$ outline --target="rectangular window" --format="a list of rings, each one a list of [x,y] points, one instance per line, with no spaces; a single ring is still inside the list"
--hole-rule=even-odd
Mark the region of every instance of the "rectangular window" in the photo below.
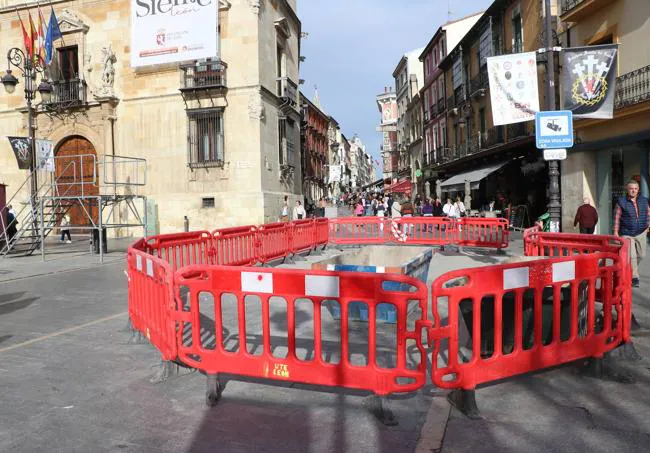
[[[513,33],[513,53],[519,53],[523,52],[523,41],[522,26],[522,22],[521,15],[517,14],[517,15],[513,17],[512,21]]]
[[[60,80],[65,80],[65,81],[77,79],[79,75],[78,56],[78,46],[69,46],[69,47],[58,48],[59,62]]]
[[[205,197],[203,198],[202,199],[202,208],[214,208],[215,206],[215,198],[213,197]]]
[[[188,111],[189,128],[188,139],[188,163],[191,168],[196,168],[216,166],[222,166],[224,161],[224,138],[223,109],[201,109],[194,111]]]
[[[280,165],[294,166],[294,154],[295,150],[294,135],[295,122],[291,119],[285,117],[278,120],[278,127],[279,161]]]
[[[480,131],[483,135],[486,131],[486,123],[485,112],[485,108],[481,108],[479,111]]]
[[[481,68],[487,64],[487,58],[492,56],[492,30],[489,24],[484,28],[481,34],[480,39],[478,56],[479,68]]]
[[[452,81],[454,90],[462,86],[463,82],[463,67],[461,58],[458,56],[453,63],[452,74]]]

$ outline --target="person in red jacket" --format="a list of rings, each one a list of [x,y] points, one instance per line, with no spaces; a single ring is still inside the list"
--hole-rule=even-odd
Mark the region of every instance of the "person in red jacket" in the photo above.
[[[578,208],[574,221],[574,227],[579,225],[580,233],[583,234],[593,234],[598,220],[598,213],[596,209],[592,206],[591,206],[589,198],[584,198],[583,202],[584,204]]]

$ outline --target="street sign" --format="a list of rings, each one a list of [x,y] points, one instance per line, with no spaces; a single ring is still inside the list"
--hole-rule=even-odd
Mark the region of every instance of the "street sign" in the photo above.
[[[551,160],[565,160],[567,157],[567,150],[565,149],[546,149],[542,152],[544,153],[544,160],[548,161]]]
[[[573,120],[571,111],[546,111],[536,113],[536,145],[538,149],[553,149],[570,148],[574,146],[573,135]]]

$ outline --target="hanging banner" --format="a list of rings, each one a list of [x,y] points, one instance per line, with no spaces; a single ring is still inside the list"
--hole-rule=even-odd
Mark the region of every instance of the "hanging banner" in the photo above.
[[[131,66],[134,67],[218,57],[217,36],[218,30],[218,8],[219,0],[168,1],[152,0],[131,0]]]
[[[7,136],[16,157],[19,169],[29,169],[31,161],[31,139],[28,137],[17,137]]]
[[[37,169],[42,170],[49,172],[55,172],[54,149],[54,143],[48,140],[44,140],[36,139],[36,159]]]
[[[487,62],[492,108],[494,126],[504,125],[534,120],[536,112],[540,111],[536,57],[535,51],[526,53],[512,54],[486,58]]]
[[[591,118],[612,119],[613,115],[616,87],[617,57],[618,44],[613,44],[593,46],[570,48],[562,50],[562,109],[572,111],[574,118]]]
[[[341,178],[341,166],[339,165],[333,165],[329,166],[329,183],[338,182],[340,182]]]

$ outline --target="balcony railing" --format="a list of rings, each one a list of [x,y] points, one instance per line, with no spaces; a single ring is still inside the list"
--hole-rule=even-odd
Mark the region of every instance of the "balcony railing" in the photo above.
[[[440,114],[444,112],[445,110],[445,100],[446,99],[442,98],[438,100],[437,107],[437,113]]]
[[[206,61],[180,66],[181,72],[181,89],[215,88],[226,87],[226,71],[227,65],[221,61],[216,60],[214,61]]]
[[[486,89],[489,83],[488,78],[487,68],[480,70],[479,74],[470,81],[470,93],[473,95],[478,91],[482,89]]]
[[[51,100],[46,104],[52,106],[64,104],[73,105],[80,105],[86,103],[86,81],[78,79],[74,79],[72,80],[56,81],[52,82],[52,95]]]
[[[561,14],[564,14],[583,3],[586,0],[563,0],[562,3]]]
[[[533,126],[531,128],[532,122],[524,122],[522,123],[518,123],[507,125],[507,138],[508,142],[519,139],[529,137],[534,135]]]
[[[448,96],[446,104],[448,109],[452,109],[456,107],[455,101],[455,97],[453,95],[449,97]]]
[[[504,135],[502,126],[498,126],[489,129],[482,133],[482,137],[481,144],[482,149],[487,149],[496,146],[496,145],[504,142]]]
[[[287,77],[284,77],[277,79],[277,93],[279,97],[287,99],[291,106],[297,106],[297,99],[298,85],[294,81]]]
[[[623,75],[617,78],[617,83],[615,104],[615,108],[618,109],[650,100],[650,65],[649,65]]]

